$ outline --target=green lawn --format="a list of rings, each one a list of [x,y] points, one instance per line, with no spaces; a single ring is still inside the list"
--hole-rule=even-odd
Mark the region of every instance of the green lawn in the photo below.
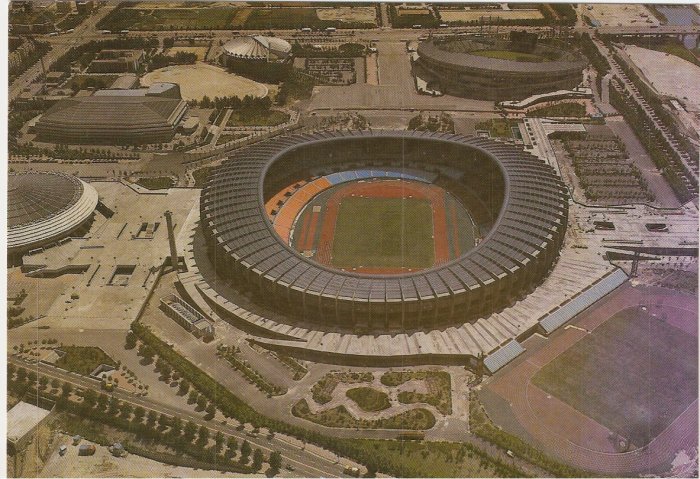
[[[657,47],[652,47],[654,49],[668,53],[690,62],[696,65],[700,66],[700,60],[688,49],[683,45],[678,43],[670,42]]]
[[[548,106],[528,112],[527,116],[532,117],[586,117],[586,109],[584,105],[576,103],[562,103],[559,104]]]
[[[263,8],[253,8],[245,23],[245,28],[250,29],[279,29],[309,27],[309,28],[320,27],[322,23],[317,16],[315,9],[311,8],[273,8],[269,9]]]
[[[347,397],[352,400],[363,410],[369,412],[379,411],[387,409],[391,406],[389,398],[387,394],[370,387],[359,387],[357,388],[349,389],[346,393]]]
[[[233,112],[229,118],[226,126],[232,127],[241,126],[275,126],[284,123],[289,120],[289,114],[275,110],[268,110],[268,111],[245,114],[241,114],[241,112]]]
[[[114,31],[126,29],[135,30],[187,30],[224,29],[229,28],[237,8],[227,6],[221,7],[205,7],[198,8],[174,8],[170,9],[126,8],[116,9],[100,22],[98,28],[107,29]]]
[[[499,59],[522,62],[542,62],[547,60],[539,55],[529,53],[517,52],[506,50],[477,50],[469,52],[472,55],[490,58]]]
[[[473,446],[467,443],[420,441],[394,441],[367,439],[357,439],[355,443],[363,446],[367,453],[381,458],[387,464],[391,464],[391,470],[399,471],[403,477],[503,477],[521,477],[523,473],[505,464],[496,465],[493,461],[484,459],[481,455],[474,451]]]
[[[442,413],[447,415],[452,413],[451,392],[451,377],[449,373],[442,371],[392,371],[384,374],[380,380],[385,386],[395,387],[399,386],[410,380],[421,380],[425,381],[429,393],[421,393],[409,391],[400,391],[397,397],[400,403],[405,404],[424,403],[432,405]]]
[[[193,171],[192,175],[195,181],[195,188],[203,188],[205,184],[209,177],[210,172],[212,171],[213,167],[203,167]]]
[[[512,138],[512,133],[511,128],[518,125],[518,121],[499,118],[480,122],[475,125],[475,130],[486,130],[490,132],[491,137],[508,138]]]
[[[143,178],[139,178],[137,182],[138,185],[150,190],[166,189],[172,187],[174,183],[171,177],[145,177]]]
[[[116,366],[115,362],[102,349],[95,347],[64,346],[59,349],[66,354],[57,361],[55,365],[63,369],[87,376],[100,364],[106,364]]]
[[[335,267],[350,268],[354,267],[425,268],[432,266],[434,262],[434,250],[432,212],[430,204],[427,200],[390,198],[369,198],[351,197],[342,200],[337,218],[333,242],[332,263]]]

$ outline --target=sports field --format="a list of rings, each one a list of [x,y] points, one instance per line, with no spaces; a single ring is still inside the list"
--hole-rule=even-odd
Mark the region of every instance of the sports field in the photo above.
[[[698,379],[697,338],[638,307],[630,307],[619,312],[541,369],[533,378],[533,383],[548,393],[558,398],[614,432],[628,439],[637,447],[647,444],[671,424],[697,397]]]
[[[426,268],[432,266],[434,261],[433,221],[430,201],[418,199],[348,197],[341,202],[334,233],[332,253],[332,264],[337,267],[346,268],[367,266],[397,268]]]

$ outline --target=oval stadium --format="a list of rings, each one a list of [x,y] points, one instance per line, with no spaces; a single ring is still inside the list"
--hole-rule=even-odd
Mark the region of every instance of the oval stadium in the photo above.
[[[211,174],[201,196],[201,221],[210,258],[219,277],[239,290],[249,291],[254,299],[281,313],[291,324],[314,324],[314,328],[367,332],[397,328],[418,330],[476,320],[513,303],[542,282],[557,258],[565,233],[568,211],[566,189],[551,166],[516,147],[481,138],[410,131],[369,131],[365,132],[326,132],[277,138],[237,151]]]
[[[456,96],[494,101],[509,100],[520,100],[535,94],[573,88],[582,81],[582,73],[587,64],[587,59],[577,52],[567,50],[565,46],[556,44],[539,42],[526,48],[516,48],[514,42],[481,38],[453,38],[428,40],[419,44],[417,51],[419,57],[414,67],[445,93]]]

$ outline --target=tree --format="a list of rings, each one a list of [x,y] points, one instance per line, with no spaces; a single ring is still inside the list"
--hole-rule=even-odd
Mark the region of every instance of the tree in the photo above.
[[[130,405],[126,403],[122,403],[120,406],[120,416],[125,419],[130,419],[130,417],[133,411],[133,407]]]
[[[189,443],[193,440],[197,431],[197,427],[196,426],[193,422],[189,421],[185,424],[183,435],[184,439]]]
[[[142,344],[139,348],[137,352],[138,355],[143,357],[148,363],[152,362],[155,353],[151,347],[145,344]]]
[[[109,399],[109,398],[106,394],[102,393],[98,396],[97,400],[97,404],[100,411],[104,411],[106,409]]]
[[[177,438],[181,435],[182,429],[182,421],[179,417],[175,416],[172,420],[171,423],[171,427],[169,432],[172,436]]]
[[[94,390],[87,388],[83,394],[84,403],[87,407],[91,408],[95,406],[97,399],[97,395]]]
[[[129,331],[126,336],[125,345],[125,349],[130,350],[134,348],[136,346],[137,342],[137,338],[135,334],[131,331]]]
[[[249,461],[247,460],[251,453],[252,452],[252,448],[247,440],[243,440],[245,441],[242,443],[240,453],[241,451],[241,457],[244,458],[246,463]]]
[[[276,475],[279,471],[282,465],[282,458],[281,454],[277,451],[273,451],[270,455],[269,459],[270,469],[272,475]]]
[[[213,418],[215,416],[216,410],[216,409],[213,403],[210,403],[207,407],[206,409],[207,415],[206,417],[209,419]]]
[[[51,387],[55,389],[59,388],[60,384],[59,380],[57,378],[53,378],[51,381]]]
[[[252,467],[254,471],[258,471],[262,466],[263,460],[264,462],[264,457],[262,451],[258,448],[256,448],[253,453],[253,458]]]
[[[179,386],[179,394],[183,396],[187,394],[189,390],[190,386],[190,383],[186,380],[184,379],[180,381]]]
[[[155,425],[158,417],[156,412],[152,410],[148,412],[147,417],[147,421],[146,423],[148,427],[152,429],[155,428]]]
[[[171,366],[167,363],[163,363],[160,368],[160,371],[162,376],[165,381],[169,381],[172,370]]]
[[[238,444],[236,439],[232,436],[231,435],[228,439],[227,444],[227,449],[226,454],[229,458],[234,456],[238,447]]]
[[[199,393],[195,390],[194,389],[190,391],[188,398],[188,404],[193,404],[197,402],[199,398]]]
[[[220,453],[223,448],[225,438],[223,434],[219,431],[218,430],[214,438],[215,442],[215,449],[217,453]]]
[[[43,376],[39,379],[39,383],[42,389],[45,389],[48,384],[49,381],[47,377]]]
[[[135,423],[140,423],[142,422],[145,415],[145,410],[144,408],[140,406],[136,406],[135,410],[134,408],[134,413],[132,421]]]
[[[197,404],[199,410],[203,410],[206,408],[207,404],[207,400],[205,396],[201,395],[198,397]]]
[[[17,372],[17,378],[18,382],[23,382],[26,380],[27,376],[27,371],[25,368],[21,367],[20,367]]]
[[[72,391],[72,386],[68,383],[64,382],[62,386],[62,396],[66,398],[69,396]]]
[[[209,429],[204,426],[200,426],[200,427],[197,434],[197,443],[200,447],[204,447],[207,443],[209,438]]]

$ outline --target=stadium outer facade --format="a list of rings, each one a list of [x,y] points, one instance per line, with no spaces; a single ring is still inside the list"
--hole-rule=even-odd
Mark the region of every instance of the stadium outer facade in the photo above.
[[[327,132],[278,138],[239,151],[214,171],[203,191],[200,205],[202,224],[210,258],[219,276],[230,281],[238,289],[251,290],[270,307],[280,312],[293,324],[314,324],[320,329],[339,329],[356,332],[384,330],[388,328],[421,329],[476,320],[509,305],[535,288],[547,275],[557,258],[565,235],[568,216],[568,199],[565,186],[548,164],[516,147],[481,138],[407,131],[366,131],[362,132]],[[421,161],[429,169],[432,163],[463,169],[463,188],[480,188],[485,195],[483,203],[493,208],[494,220],[488,233],[480,244],[450,262],[414,273],[390,275],[357,274],[322,266],[296,252],[276,234],[265,209],[265,201],[283,184],[309,176],[310,169],[322,166],[333,168],[351,161],[367,166],[388,164],[403,157]]]
[[[537,49],[545,53],[553,54],[559,57],[551,61],[534,62],[507,60],[474,55],[467,52],[449,51],[444,45],[460,42],[478,49],[493,47],[507,49],[506,42],[494,42],[486,44],[487,40],[430,40],[420,43],[417,50],[418,56],[416,67],[426,73],[439,83],[441,91],[451,95],[470,98],[496,101],[511,100],[520,100],[536,94],[560,90],[571,90],[582,82],[582,73],[588,63],[579,53],[569,52],[550,46],[538,44]]]

